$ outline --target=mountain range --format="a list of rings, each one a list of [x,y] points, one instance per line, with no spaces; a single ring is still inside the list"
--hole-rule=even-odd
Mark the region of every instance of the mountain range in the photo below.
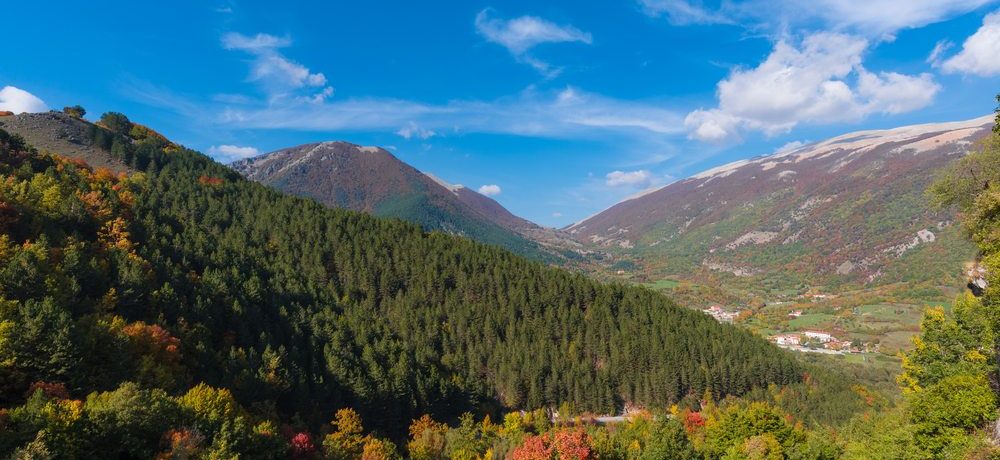
[[[977,141],[988,134],[994,119],[990,116],[959,122],[917,125],[885,130],[859,131],[771,154],[723,165],[624,201],[564,229],[582,243],[608,250],[653,278],[667,277],[717,279],[778,290],[806,286],[840,287],[948,279],[961,276],[961,264],[974,258],[973,246],[962,239],[952,210],[931,208],[924,192],[944,165],[974,149]]]
[[[233,163],[231,167],[245,177],[290,194],[314,199],[325,205],[411,221],[429,229],[464,236],[533,258],[606,276],[624,275],[638,281],[673,279],[746,287],[758,293],[820,288],[834,291],[906,281],[929,286],[954,285],[962,278],[962,264],[974,259],[975,251],[954,224],[954,211],[931,208],[923,191],[946,164],[970,150],[990,130],[992,116],[972,120],[853,132],[822,141],[720,166],[626,200],[563,229],[544,228],[512,214],[498,202],[461,185],[452,184],[410,166],[385,149],[342,142],[321,142],[288,148]],[[48,113],[0,117],[3,128],[23,135],[38,146],[116,170],[128,169],[121,161],[105,158],[87,139],[86,124],[62,114]]]

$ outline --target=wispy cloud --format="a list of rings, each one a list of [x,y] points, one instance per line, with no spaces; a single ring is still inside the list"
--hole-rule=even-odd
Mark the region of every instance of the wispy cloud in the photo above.
[[[223,36],[222,45],[225,49],[244,51],[254,56],[249,79],[260,83],[270,94],[265,102],[238,95],[218,95],[204,112],[215,112],[215,123],[236,128],[321,130],[326,131],[349,130],[389,131],[407,139],[426,139],[444,132],[459,133],[471,132],[556,137],[587,136],[599,131],[631,131],[662,134],[683,133],[681,114],[652,103],[614,99],[568,87],[559,91],[538,92],[532,87],[518,94],[490,101],[472,100],[456,100],[441,104],[430,104],[418,101],[388,98],[362,98],[332,99],[332,90],[323,74],[310,71],[306,66],[290,60],[278,51],[293,44],[291,38],[264,34],[248,35],[230,33]],[[516,56],[527,58],[527,52],[540,43],[576,41],[590,43],[590,35],[570,26],[560,26],[538,18],[526,16],[510,20],[490,18],[490,10],[484,10],[477,18],[477,25],[484,36],[506,47]],[[321,88],[309,96],[287,97],[298,89]]]
[[[12,86],[5,86],[0,91],[0,111],[9,111],[17,114],[25,112],[32,113],[48,111],[48,107],[44,101],[31,93],[22,89]]]
[[[410,121],[407,125],[397,131],[396,134],[408,140],[414,138],[425,140],[437,134],[433,130],[423,129],[414,122]]]
[[[430,133],[486,133],[549,137],[589,137],[600,133],[628,131],[641,133],[676,134],[683,132],[682,117],[679,113],[660,107],[656,104],[614,99],[570,88],[555,92],[537,92],[530,89],[519,94],[490,101],[458,100],[442,104],[429,104],[416,101],[381,98],[357,98],[329,101],[319,104],[296,103],[261,105],[224,104],[218,108],[218,123],[239,128],[316,130],[325,131],[350,130],[390,131],[405,137],[430,137]]]
[[[943,58],[945,53],[951,49],[955,44],[948,40],[941,40],[937,42],[925,61],[935,67],[940,66],[942,58]]]
[[[790,31],[806,29],[813,30],[822,29],[857,34],[872,38],[891,38],[900,30],[920,27],[952,18],[996,2],[992,0],[818,0],[807,2],[792,0],[753,0],[737,2],[723,1],[719,7],[710,7],[700,0],[638,0],[639,8],[648,15],[655,17],[664,17],[673,24],[738,24],[744,27],[780,36]]]
[[[121,85],[123,93],[135,100],[151,105],[172,110],[194,120],[200,129],[234,130],[243,129],[273,129],[336,132],[355,131],[394,133],[404,138],[425,140],[434,136],[451,136],[475,133],[570,139],[617,139],[619,151],[644,151],[643,158],[631,158],[637,164],[646,164],[651,155],[661,156],[665,136],[681,140],[685,132],[683,114],[652,101],[617,99],[568,86],[558,90],[538,90],[533,85],[515,94],[490,100],[458,99],[442,103],[429,103],[417,100],[376,97],[338,98],[323,96],[309,100],[301,95],[260,98],[237,94],[219,94],[209,98],[189,97],[142,81],[128,80]],[[222,47],[252,54],[250,79],[254,81],[268,77],[267,87],[281,95],[296,88],[313,89],[327,81],[323,74],[310,71],[305,65],[292,63],[277,51],[292,45],[292,38],[265,34],[247,35],[232,33],[222,36]],[[562,35],[556,33],[522,32],[530,38],[503,38],[516,50],[526,50],[538,43],[554,40]],[[279,77],[273,75],[279,69],[290,70]],[[287,65],[269,65],[283,59]],[[526,25],[512,28],[533,30]],[[662,144],[654,148],[644,148],[655,143]],[[571,37],[578,32],[566,32]]]
[[[943,62],[940,66],[945,73],[962,73],[983,76],[991,76],[1000,75],[1000,23],[1000,10],[986,16],[981,27],[972,35],[965,40],[959,53]]]
[[[313,72],[308,68],[286,57],[279,50],[291,45],[292,41],[287,37],[279,37],[262,33],[250,36],[233,32],[223,35],[221,42],[224,49],[246,52],[254,57],[248,80],[259,84],[272,100],[292,98],[307,102],[320,103],[333,95],[333,88],[327,85],[326,75],[319,72]]]
[[[530,54],[531,49],[541,44],[548,43],[561,43],[576,42],[588,44],[592,44],[592,37],[590,33],[584,32],[570,25],[559,25],[541,18],[530,16],[522,16],[511,20],[494,17],[492,9],[487,8],[476,15],[475,24],[477,32],[489,41],[503,46],[519,61],[530,65],[547,77],[554,77],[560,73],[561,69],[553,66],[548,63],[536,58]]]
[[[228,163],[247,158],[258,156],[260,153],[258,149],[253,147],[245,146],[225,145],[211,146],[208,151],[209,155],[223,163]]]
[[[605,184],[610,187],[621,187],[625,186],[635,188],[649,188],[652,184],[653,176],[648,170],[638,170],[629,172],[621,171],[614,171],[606,174],[605,180]]]
[[[726,11],[721,10],[713,10],[698,2],[683,0],[639,0],[640,7],[647,15],[655,17],[664,17],[673,24],[677,25],[700,24],[728,24],[733,23],[733,19],[728,16]]]
[[[233,32],[223,35],[221,42],[224,49],[231,50],[240,50],[255,53],[261,53],[289,46],[293,43],[289,37],[279,37],[263,33],[259,33],[251,37],[238,33]]]
[[[796,140],[794,141],[790,141],[784,144],[778,148],[774,151],[775,154],[780,153],[789,152],[797,149],[806,145],[809,141],[800,141]]]

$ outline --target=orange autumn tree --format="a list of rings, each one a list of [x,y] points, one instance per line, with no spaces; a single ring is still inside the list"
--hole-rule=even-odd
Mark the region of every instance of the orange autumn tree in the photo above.
[[[528,436],[520,446],[515,449],[511,454],[512,460],[548,460],[556,458],[563,460],[586,460],[595,458],[590,437],[583,429],[567,429],[535,436]]]
[[[332,423],[336,430],[325,437],[322,444],[328,458],[336,460],[346,460],[359,458],[363,452],[365,437],[361,435],[363,428],[361,419],[357,412],[349,408],[345,408],[337,411],[335,415],[335,419]]]
[[[152,325],[139,321],[127,325],[121,328],[121,333],[127,337],[133,354],[137,357],[137,381],[148,383],[156,383],[165,388],[175,388],[184,382],[184,368],[181,363],[180,340],[172,336],[169,331],[158,325]]]
[[[416,460],[427,460],[443,458],[446,445],[446,436],[449,428],[446,424],[434,421],[429,415],[426,414],[412,422],[409,428],[409,432],[411,439],[408,445],[408,451],[411,459]]]

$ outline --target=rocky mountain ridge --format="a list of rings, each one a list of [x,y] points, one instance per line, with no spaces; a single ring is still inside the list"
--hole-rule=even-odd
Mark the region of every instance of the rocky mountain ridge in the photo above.
[[[684,276],[698,272],[725,273],[739,278],[794,273],[795,281],[871,284],[922,276],[913,263],[940,251],[950,251],[945,257],[971,257],[971,247],[958,241],[952,211],[931,209],[923,192],[943,166],[974,148],[977,141],[988,133],[994,120],[989,116],[961,122],[916,125],[884,130],[858,131],[778,153],[725,164],[625,201],[564,229],[583,244],[612,249],[659,274]]]

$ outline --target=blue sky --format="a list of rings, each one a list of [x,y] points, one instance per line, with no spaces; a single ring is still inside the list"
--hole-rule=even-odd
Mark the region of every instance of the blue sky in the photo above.
[[[972,118],[991,112],[1000,76],[1000,0],[851,0],[708,2],[675,0],[510,2],[469,0],[445,2],[269,2],[200,0],[169,2],[13,2],[4,6],[6,21],[4,55],[0,62],[0,110],[35,111],[81,103],[93,118],[108,110],[121,111],[184,144],[225,161],[307,142],[337,140],[386,147],[403,160],[450,182],[483,189],[515,213],[545,225],[565,226],[635,193],[720,164],[855,130]]]

